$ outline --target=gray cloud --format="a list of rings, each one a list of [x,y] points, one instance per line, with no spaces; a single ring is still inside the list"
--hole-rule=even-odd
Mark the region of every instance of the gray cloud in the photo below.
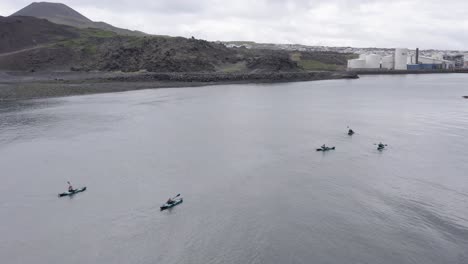
[[[238,0],[234,1],[216,0],[99,0],[64,0],[63,2],[95,21],[104,21],[117,26],[156,34],[203,38],[210,40],[251,40],[259,42],[290,43],[297,43],[313,45],[372,47],[411,47],[468,50],[468,35],[464,34],[468,27],[468,18],[464,13],[468,8],[468,1],[462,0],[441,1],[435,0],[388,1],[384,0]],[[0,15],[8,15],[30,3],[22,0],[5,0],[0,3]]]

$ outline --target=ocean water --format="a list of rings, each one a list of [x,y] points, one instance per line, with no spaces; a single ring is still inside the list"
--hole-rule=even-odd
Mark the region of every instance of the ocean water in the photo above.
[[[461,97],[468,94],[468,74],[432,74],[427,75],[366,76],[356,80],[336,80],[275,84],[229,85],[192,88],[160,89],[0,103],[0,262],[9,264],[36,263],[170,263],[372,263],[468,263],[468,100]],[[169,197],[179,193],[184,197],[184,203],[161,213],[159,207]],[[75,187],[87,186],[88,190],[73,197],[58,198],[57,194],[66,190],[69,179]],[[314,150],[324,143],[337,149],[323,153]],[[383,151],[377,151],[374,144],[381,141],[389,146]],[[346,134],[348,125],[357,133],[351,137]]]

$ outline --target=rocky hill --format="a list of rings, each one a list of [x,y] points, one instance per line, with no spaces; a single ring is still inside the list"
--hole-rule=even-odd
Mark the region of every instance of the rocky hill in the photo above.
[[[161,72],[255,72],[278,71],[296,71],[300,70],[296,62],[291,61],[289,54],[284,52],[266,52],[232,49],[228,48],[221,44],[201,40],[176,37],[136,37],[116,35],[110,32],[88,29],[79,31],[79,37],[72,36],[71,38],[15,52],[0,54],[0,70],[37,71],[59,70],[88,71],[94,70],[105,71],[115,71],[134,72],[138,71]]]
[[[56,42],[79,37],[79,30],[75,28],[66,26],[59,25],[49,22],[48,20],[31,17],[22,17],[19,16],[15,17],[0,17],[0,53],[11,52],[11,51],[20,50],[33,47],[47,43]]]
[[[89,71],[93,70],[134,72],[139,71],[162,72],[212,72],[295,71],[299,70],[297,64],[290,59],[288,53],[280,52],[254,51],[243,49],[231,49],[222,44],[191,38],[152,36],[139,37],[135,36],[122,36],[110,31],[91,28],[81,29],[52,23],[47,20],[33,17],[14,16],[10,17],[0,17],[0,70],[33,71],[70,71]]]
[[[67,6],[61,4],[39,3],[34,3],[9,17],[0,17],[0,70],[29,71],[112,71],[135,72],[164,72],[252,73],[281,72],[295,72],[307,70],[339,70],[346,64],[346,54],[332,54],[277,50],[237,48],[228,48],[225,44],[191,38],[156,36],[151,35],[137,36],[116,33],[115,30],[106,30],[84,26],[93,22]],[[75,27],[49,22],[52,20],[77,26]],[[20,15],[32,15],[49,18],[47,20],[31,16],[17,16]]]
[[[109,24],[102,22],[94,22],[73,9],[62,3],[38,2],[34,2],[11,15],[12,16],[28,16],[46,19],[53,23],[66,25],[79,28],[96,28],[114,32],[121,35],[138,36],[147,35],[142,32],[129,30],[115,27]]]

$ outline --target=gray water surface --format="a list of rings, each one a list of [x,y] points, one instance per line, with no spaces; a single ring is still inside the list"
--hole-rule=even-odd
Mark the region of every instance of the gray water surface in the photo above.
[[[356,80],[337,80],[280,84],[214,86],[206,87],[151,90],[0,103],[0,263],[16,264],[85,263],[357,263],[468,263],[468,100],[460,98],[468,93],[468,74],[435,74],[431,75],[369,76]],[[184,203],[168,211],[160,212],[159,207],[168,197],[179,192],[184,198]],[[57,193],[66,191],[66,180],[71,180],[75,187],[87,186],[88,190],[73,197],[57,198]],[[324,143],[338,148],[324,154],[314,150]],[[373,144],[381,140],[390,146],[380,153]],[[346,134],[348,124],[357,132],[352,138]]]

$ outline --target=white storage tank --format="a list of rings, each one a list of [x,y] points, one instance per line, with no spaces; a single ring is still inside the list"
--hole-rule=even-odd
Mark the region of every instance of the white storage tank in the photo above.
[[[399,48],[395,49],[395,59],[394,64],[395,62],[395,67],[394,65],[395,70],[407,70],[407,65],[408,49],[404,48]]]
[[[367,55],[365,60],[366,62],[366,68],[377,69],[381,68],[380,67],[381,56],[380,56],[376,54],[369,54],[371,55]]]
[[[351,69],[362,69],[366,67],[366,61],[361,59],[351,59],[353,60],[348,60],[348,68]]]
[[[385,69],[393,69],[394,67],[394,56],[392,55],[387,55],[389,56],[384,56],[382,59],[382,68]]]

